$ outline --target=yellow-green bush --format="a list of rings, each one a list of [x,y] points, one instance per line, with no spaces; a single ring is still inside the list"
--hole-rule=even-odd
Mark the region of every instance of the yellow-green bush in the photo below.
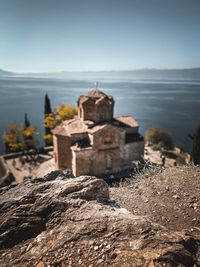
[[[169,134],[165,132],[162,128],[156,127],[155,128],[151,128],[146,131],[145,136],[145,140],[151,144],[157,147],[157,149],[163,148],[168,149],[172,149],[173,147],[172,139]]]

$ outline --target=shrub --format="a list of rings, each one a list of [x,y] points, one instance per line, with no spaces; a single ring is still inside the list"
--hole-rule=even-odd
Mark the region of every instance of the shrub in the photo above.
[[[52,145],[53,143],[53,138],[52,134],[45,134],[44,136],[43,134],[43,138],[44,140],[46,145]]]
[[[8,125],[8,131],[4,134],[3,138],[6,146],[6,153],[14,152],[23,151],[33,148],[36,148],[36,140],[35,142],[34,137],[37,133],[37,129],[31,126],[30,126],[24,129],[16,126],[15,124],[11,124],[13,125]]]
[[[180,153],[177,157],[176,161],[178,165],[185,165],[187,162],[187,158],[186,154],[182,153]]]
[[[171,149],[173,148],[172,139],[169,134],[164,131],[163,129],[157,127],[155,128],[151,128],[146,131],[145,136],[145,140],[151,144],[159,148]]]
[[[200,165],[200,124],[197,128],[197,129],[194,135],[189,135],[192,140],[192,147],[191,158],[195,166],[196,165]]]
[[[163,150],[165,151],[162,151],[162,155],[168,158],[173,159],[177,159],[177,158],[180,154],[179,152],[178,156],[174,151]]]

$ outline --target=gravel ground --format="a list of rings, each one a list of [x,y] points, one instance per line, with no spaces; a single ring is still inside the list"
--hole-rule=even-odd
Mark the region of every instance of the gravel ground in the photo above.
[[[165,226],[170,230],[178,231],[185,230],[189,232],[193,232],[196,230],[200,230],[200,167],[185,166],[183,167],[174,167],[168,168],[154,175],[150,174],[149,170],[143,175],[139,175],[136,179],[122,183],[122,185],[110,188],[110,194],[112,199],[116,200],[117,204],[127,209],[137,215],[146,215],[150,217],[152,221]]]

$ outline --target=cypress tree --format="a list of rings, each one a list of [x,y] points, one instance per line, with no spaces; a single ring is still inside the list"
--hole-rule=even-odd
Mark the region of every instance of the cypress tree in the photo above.
[[[30,122],[28,118],[27,113],[25,113],[24,122],[24,129],[25,129],[30,126]]]
[[[44,119],[48,114],[52,113],[51,104],[50,99],[47,93],[46,92],[45,98],[45,102],[44,106],[45,104],[44,109]],[[45,133],[46,135],[51,133],[50,129],[45,127]]]
[[[45,98],[45,102],[44,113],[45,115],[48,114],[52,113],[51,104],[50,100],[47,93],[46,92]]]

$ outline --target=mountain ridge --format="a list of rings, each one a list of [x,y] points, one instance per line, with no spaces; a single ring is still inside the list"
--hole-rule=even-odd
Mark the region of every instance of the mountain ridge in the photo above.
[[[7,70],[0,69],[0,76],[3,75],[13,75],[14,73],[10,71],[5,71]]]
[[[115,78],[148,79],[156,79],[160,80],[171,79],[191,80],[195,79],[200,80],[200,67],[198,68],[190,68],[174,69],[176,68],[170,69],[164,69],[148,68],[129,70],[110,70],[90,71],[92,70],[84,71],[69,71],[47,72],[40,72],[42,73],[32,72],[22,73],[7,71],[0,68],[0,76],[8,76],[29,77],[64,78],[95,78],[99,79],[104,78]]]

